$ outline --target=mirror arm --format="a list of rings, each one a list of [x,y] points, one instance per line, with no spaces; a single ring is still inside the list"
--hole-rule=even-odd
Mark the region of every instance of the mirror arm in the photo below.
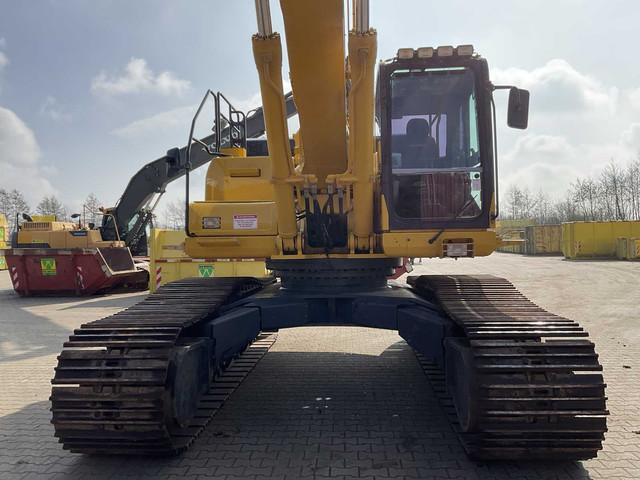
[[[490,84],[490,87],[492,91],[499,90],[510,90],[517,87],[513,85],[498,85]]]

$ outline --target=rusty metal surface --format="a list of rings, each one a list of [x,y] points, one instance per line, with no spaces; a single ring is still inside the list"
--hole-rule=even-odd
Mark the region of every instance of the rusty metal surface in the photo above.
[[[478,426],[471,432],[463,432],[456,420],[455,409],[446,388],[444,374],[431,362],[419,355],[419,359],[468,453],[476,458],[493,459],[584,459],[593,458],[602,447],[606,425],[605,386],[594,344],[585,338],[589,335],[574,321],[549,313],[527,299],[507,280],[487,275],[436,275],[409,278],[409,282],[423,295],[436,299],[443,309],[464,331],[473,355],[477,387]]]

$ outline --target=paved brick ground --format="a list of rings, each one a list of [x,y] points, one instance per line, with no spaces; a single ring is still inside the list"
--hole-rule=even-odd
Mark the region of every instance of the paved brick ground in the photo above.
[[[141,294],[93,298],[89,300],[65,299],[21,299],[12,294],[4,271],[0,278],[0,479],[45,478],[253,478],[362,478],[527,479],[640,478],[640,331],[638,297],[640,290],[640,264],[617,262],[572,263],[553,258],[528,258],[503,254],[470,262],[430,261],[415,272],[490,272],[510,278],[532,299],[554,312],[580,320],[592,333],[605,368],[611,414],[605,448],[597,459],[582,463],[505,463],[477,464],[467,460],[440,411],[427,382],[410,351],[395,333],[358,328],[305,328],[282,331],[275,345],[191,449],[180,457],[164,459],[131,459],[88,457],[63,452],[52,435],[48,409],[49,382],[59,346],[71,329],[86,320],[103,316],[140,300]]]

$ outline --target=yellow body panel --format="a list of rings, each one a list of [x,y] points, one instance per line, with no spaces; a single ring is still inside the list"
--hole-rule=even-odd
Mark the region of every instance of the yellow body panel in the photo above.
[[[57,218],[56,215],[32,215],[31,218],[35,223],[44,222],[56,222]]]
[[[429,244],[429,240],[437,234],[438,230],[426,231],[396,231],[382,234],[382,245],[384,253],[391,257],[446,257],[446,245],[450,243],[465,243],[470,245],[469,252],[466,256],[487,256],[494,252],[500,242],[494,231],[488,230],[445,230],[434,243]]]
[[[77,227],[79,225],[69,222],[57,222],[27,222],[23,223],[19,231],[17,240],[18,244],[31,244],[35,246],[45,244],[52,248],[92,248],[125,247],[125,243],[120,241],[103,241],[99,230],[90,230]]]
[[[196,236],[187,238],[185,248],[187,255],[197,258],[206,257],[224,257],[235,258],[266,257],[277,253],[277,211],[275,202],[197,202],[190,205],[190,217],[189,222],[190,232]],[[208,219],[216,218],[220,228],[205,228]]]
[[[208,169],[206,179],[205,200],[218,202],[231,201],[274,201],[274,190],[272,182],[272,171],[270,157],[221,157],[212,162]]]
[[[190,206],[189,231],[199,237],[255,236],[269,235],[275,236],[277,232],[276,204],[272,202],[196,202]],[[215,218],[218,228],[207,228],[206,218]]]
[[[280,0],[284,20],[290,69],[290,75],[300,122],[300,133],[304,150],[304,167],[301,173],[315,175],[320,186],[324,185],[327,175],[343,173],[347,168],[347,136],[345,104],[345,64],[343,0]],[[369,126],[372,131],[373,122]]]
[[[207,257],[191,258],[185,253],[185,242],[186,236],[184,231],[152,229],[150,236],[150,279],[149,288],[152,293],[161,285],[169,282],[192,277],[214,276],[219,277],[233,277],[238,276],[261,277],[268,276],[264,261],[259,259],[250,259],[239,261],[233,261],[228,258],[211,258]]]
[[[564,223],[562,227],[562,249],[564,256],[571,259],[580,258],[616,258],[616,238],[629,238],[640,237],[640,221],[611,221],[609,222],[576,222]]]
[[[206,181],[206,201],[190,203],[189,230],[193,236],[185,240],[185,255],[196,258],[209,258],[213,257],[240,258],[266,257],[279,252],[277,238],[278,232],[278,207],[274,199],[275,195],[272,180],[272,168],[268,157],[228,157],[218,159],[209,166]]]

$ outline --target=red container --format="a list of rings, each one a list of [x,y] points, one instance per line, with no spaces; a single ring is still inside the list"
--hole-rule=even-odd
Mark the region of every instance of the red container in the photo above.
[[[120,287],[147,288],[148,280],[148,271],[137,268],[128,248],[51,249],[27,248],[18,248],[4,250],[6,260],[15,291],[22,296],[63,294],[88,295]]]

